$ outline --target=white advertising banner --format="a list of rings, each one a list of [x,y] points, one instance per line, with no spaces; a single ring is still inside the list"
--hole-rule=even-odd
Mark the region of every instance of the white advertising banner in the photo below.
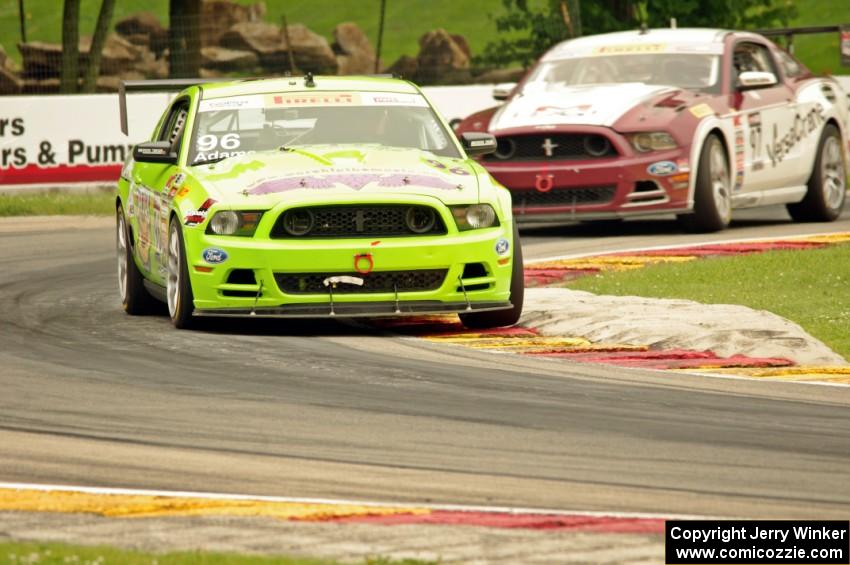
[[[79,183],[110,184],[118,179],[122,164],[134,144],[149,139],[154,127],[174,93],[136,93],[127,95],[129,135],[125,136],[120,130],[118,94],[106,94],[63,96],[16,96],[0,97],[0,187],[25,186],[57,186]],[[423,89],[447,120],[459,119],[493,104],[490,94],[493,86],[475,85],[450,87],[432,87]]]
[[[134,144],[148,137],[173,94],[163,93],[141,93],[128,96],[129,137],[120,132],[118,96],[114,94],[63,96],[18,96],[0,97],[0,186],[21,185],[47,185],[54,186],[71,183],[95,183],[114,182],[120,174],[121,164]]]

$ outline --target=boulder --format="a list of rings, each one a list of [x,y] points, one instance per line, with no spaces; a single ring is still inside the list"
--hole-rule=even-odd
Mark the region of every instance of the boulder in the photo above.
[[[137,64],[147,59],[154,59],[153,55],[146,47],[135,45],[120,35],[112,33],[108,35],[104,43],[101,59],[100,70],[100,75],[117,75],[128,72]],[[91,37],[81,37],[80,42],[81,63],[85,64],[90,49]]]
[[[159,58],[163,51],[167,46],[168,42],[168,32],[160,23],[156,16],[148,12],[140,12],[129,16],[117,22],[115,26],[115,31],[133,44],[147,47]]]
[[[266,6],[264,2],[247,5],[235,3],[228,0],[205,0],[202,4],[202,12],[201,41],[202,47],[219,45],[222,35],[236,24],[241,23],[261,21],[266,13]]]
[[[296,66],[303,71],[319,74],[336,74],[338,66],[336,57],[327,40],[323,37],[313,32],[301,24],[287,25],[288,36],[294,56]],[[283,37],[283,46],[287,40]]]
[[[165,29],[160,23],[157,17],[153,14],[149,12],[139,12],[126,17],[115,23],[115,31],[120,34],[126,36],[138,34],[149,36],[155,34],[167,33]]]
[[[22,56],[23,68],[23,77],[26,79],[39,79],[59,77],[62,65],[61,61],[62,53],[61,45],[37,41],[33,41],[25,43],[20,43],[18,47]]]
[[[256,53],[249,51],[234,50],[221,47],[210,46],[201,48],[201,66],[205,68],[227,71],[251,70],[259,64],[259,59]]]
[[[6,68],[5,63],[0,66],[0,95],[13,95],[20,94],[23,90],[23,80],[16,74],[12,71]]]
[[[251,51],[257,54],[260,58],[267,57],[283,49],[281,36],[279,27],[266,22],[258,21],[256,22],[243,22],[232,25],[220,38],[219,43],[222,47],[239,51]]]
[[[130,71],[118,76],[113,75],[105,76],[98,76],[96,83],[96,92],[101,93],[106,93],[117,92],[119,84],[122,80],[142,80],[146,78],[143,74],[137,71]]]
[[[472,57],[470,48],[468,42],[465,37],[459,34],[450,34],[451,38],[466,56],[470,61]]]
[[[22,94],[51,94],[59,92],[60,84],[60,78],[52,78],[40,80],[38,79],[26,78],[23,82]]]
[[[0,47],[0,68],[5,68],[8,58],[8,56],[3,46],[1,44]]]
[[[134,69],[141,74],[144,78],[151,79],[163,79],[168,78],[169,72],[169,65],[166,58],[157,58],[149,60],[144,60],[141,62],[136,63]]]
[[[417,75],[418,65],[417,58],[406,55],[402,55],[391,65],[385,69],[385,72],[411,80]]]
[[[462,81],[468,81],[469,77],[470,58],[456,39],[442,28],[425,33],[419,40],[420,49],[417,59],[418,66],[416,80],[423,83],[440,83]]]
[[[374,73],[375,68],[375,52],[367,37],[359,27],[354,22],[347,22],[337,25],[333,32],[334,38],[332,49],[337,54],[338,70],[339,75]]]

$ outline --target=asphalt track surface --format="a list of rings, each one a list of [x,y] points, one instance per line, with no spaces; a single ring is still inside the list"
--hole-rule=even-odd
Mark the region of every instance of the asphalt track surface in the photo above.
[[[203,331],[175,331],[165,315],[129,319],[121,310],[116,285],[113,232],[109,226],[84,229],[0,223],[0,481],[429,503],[458,503],[559,509],[725,516],[847,519],[850,503],[850,388],[700,377],[493,354],[392,336],[364,326],[337,321],[211,321]],[[779,208],[745,214],[729,231],[709,236],[682,235],[671,222],[629,222],[617,227],[580,226],[535,228],[524,231],[526,258],[685,242],[850,230],[850,212],[834,224],[794,225]]]

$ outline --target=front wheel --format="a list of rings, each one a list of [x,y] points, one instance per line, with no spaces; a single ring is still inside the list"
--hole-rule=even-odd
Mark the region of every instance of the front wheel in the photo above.
[[[842,151],[840,131],[832,124],[828,124],[824,129],[820,140],[812,174],[808,182],[808,189],[802,202],[786,205],[788,212],[795,221],[802,222],[825,222],[837,220],[843,207],[846,196],[846,170]]]
[[[502,310],[466,313],[459,314],[460,321],[466,327],[472,329],[482,329],[511,326],[518,322],[522,312],[524,297],[524,275],[522,249],[517,226],[514,222],[513,237],[513,247],[510,298],[513,308]]]
[[[181,224],[172,218],[169,228],[166,287],[167,303],[170,317],[174,326],[179,329],[190,328],[193,324],[193,295],[189,276]]]
[[[153,313],[162,307],[157,302],[147,291],[144,287],[144,279],[135,262],[133,254],[131,238],[122,207],[119,203],[116,210],[116,238],[117,270],[120,296],[124,310],[131,315],[145,315]]]
[[[698,166],[694,198],[694,208],[693,213],[679,216],[678,219],[683,228],[692,232],[713,232],[725,229],[730,223],[732,214],[731,201],[731,191],[732,183],[726,150],[723,143],[717,135],[711,133],[706,139],[701,151]]]

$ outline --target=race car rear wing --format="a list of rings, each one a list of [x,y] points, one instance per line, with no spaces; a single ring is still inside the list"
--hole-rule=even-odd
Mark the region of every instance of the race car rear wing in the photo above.
[[[128,124],[126,92],[179,92],[188,87],[200,84],[215,82],[221,82],[221,79],[186,78],[188,79],[181,79],[143,80],[120,81],[118,90],[119,100],[120,125],[122,133],[128,136]]]

